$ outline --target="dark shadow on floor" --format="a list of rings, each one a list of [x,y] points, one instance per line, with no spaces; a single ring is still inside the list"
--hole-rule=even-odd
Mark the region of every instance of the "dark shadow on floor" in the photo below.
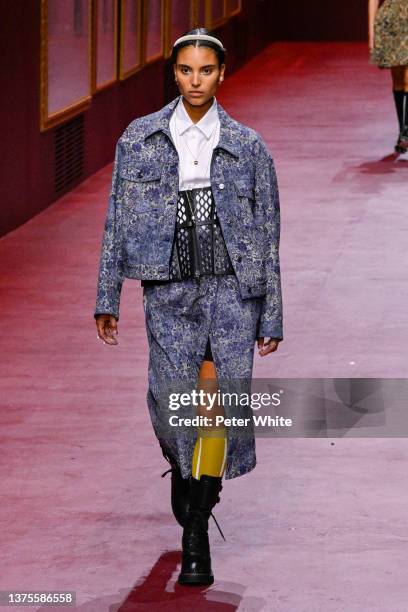
[[[231,612],[237,609],[242,599],[238,593],[218,591],[215,585],[191,587],[178,585],[176,576],[176,582],[169,582],[173,575],[178,574],[181,561],[181,551],[169,551],[162,554],[141,583],[134,587],[132,591],[128,593],[126,600],[117,607],[114,605],[109,608],[110,612],[130,612],[147,609],[173,610],[179,612],[203,611],[220,612]]]
[[[408,156],[402,156],[392,153],[380,159],[365,162],[358,165],[351,164],[345,167],[335,175],[332,182],[340,184],[349,185],[351,195],[353,193],[381,196],[382,189],[385,184],[377,180],[373,180],[375,176],[382,176],[388,180],[393,175],[399,180],[398,174],[408,169]],[[401,177],[406,175],[400,175]]]
[[[406,157],[403,158],[396,153],[392,153],[378,160],[363,163],[356,168],[363,174],[373,174],[377,175],[394,173],[398,171],[402,168],[408,168],[408,158]]]

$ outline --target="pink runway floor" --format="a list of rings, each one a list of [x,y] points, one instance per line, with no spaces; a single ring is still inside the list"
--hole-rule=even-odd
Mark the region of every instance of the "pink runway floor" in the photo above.
[[[147,349],[140,283],[127,280],[123,288],[118,347],[108,347],[97,341],[93,317],[98,260],[112,167],[108,166],[20,228],[0,240],[2,304],[3,308],[1,445],[2,477],[0,590],[76,590],[78,611],[89,612],[148,610],[199,610],[261,612],[406,612],[408,592],[406,574],[408,536],[406,471],[408,446],[404,439],[257,439],[258,467],[246,476],[224,482],[221,502],[214,510],[228,541],[224,543],[211,520],[210,529],[215,583],[209,588],[181,588],[176,582],[180,561],[181,531],[171,515],[169,499],[170,478],[159,477],[167,467],[153,433],[146,406]],[[406,342],[408,195],[408,163],[392,155],[397,128],[388,73],[368,65],[365,45],[342,44],[274,44],[225,82],[217,97],[229,113],[262,133],[275,159],[281,191],[282,221],[281,253],[286,336],[278,352],[265,358],[255,357],[255,377],[403,377],[407,375]]]

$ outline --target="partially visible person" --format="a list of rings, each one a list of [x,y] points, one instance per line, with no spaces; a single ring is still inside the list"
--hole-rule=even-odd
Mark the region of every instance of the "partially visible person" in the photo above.
[[[408,151],[408,0],[369,0],[369,38],[370,62],[381,68],[390,68],[392,77],[393,91],[399,125],[399,134],[395,148],[396,153],[404,153]]]

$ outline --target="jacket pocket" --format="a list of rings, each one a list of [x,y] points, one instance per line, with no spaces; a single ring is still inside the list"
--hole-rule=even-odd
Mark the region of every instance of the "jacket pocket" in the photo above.
[[[122,167],[120,171],[120,176],[125,179],[134,182],[147,182],[161,179],[162,169],[162,165],[157,163],[150,163],[136,164],[133,162],[125,159]]]
[[[245,226],[249,226],[253,224],[254,218],[255,196],[254,187],[253,183],[249,177],[245,178],[235,179],[233,181],[236,194],[235,203],[235,212],[238,217]]]
[[[248,178],[242,178],[240,179],[235,179],[234,182],[235,188],[238,196],[247,198],[251,200],[255,200],[254,186],[252,181]]]
[[[119,174],[122,182],[124,202],[124,206],[128,209],[129,213],[147,213],[151,212],[157,215],[164,207],[161,191],[161,187],[162,165],[157,163],[136,163],[132,160],[125,159]]]

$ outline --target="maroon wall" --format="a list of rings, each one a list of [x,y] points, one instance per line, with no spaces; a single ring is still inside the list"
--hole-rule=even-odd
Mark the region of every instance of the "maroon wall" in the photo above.
[[[36,0],[0,0],[0,37],[1,137],[3,157],[0,167],[1,202],[0,213],[0,236],[14,229],[48,206],[59,197],[54,190],[54,128],[40,134],[40,2]],[[292,39],[352,39],[365,36],[365,3],[354,0],[298,0],[285,3],[281,0],[243,0],[243,11],[218,30],[227,49],[227,73],[231,72],[273,40]],[[160,108],[177,94],[170,64],[161,59],[132,77],[96,94],[89,109],[84,114],[84,168],[82,180],[112,160],[116,140],[130,120]]]
[[[1,202],[0,213],[0,236],[11,231],[45,208],[59,197],[54,190],[54,128],[40,134],[39,90],[40,58],[40,2],[23,0],[1,0],[0,45],[0,79],[2,107],[0,111],[3,158],[0,168]],[[94,95],[90,108],[84,114],[84,170],[82,180],[112,160],[115,142],[128,123],[134,118],[158,109],[177,94],[169,63],[162,60],[150,65],[134,76]],[[232,71],[268,43],[270,38],[268,23],[269,4],[258,0],[243,0],[243,12],[219,30],[228,51],[228,73]]]
[[[365,40],[367,36],[367,22],[368,0],[272,0],[271,5],[271,39],[276,40],[343,41],[354,41]]]
[[[0,233],[2,234],[18,225],[36,213],[41,207],[41,199],[45,196],[41,183],[41,174],[47,164],[46,152],[40,145],[39,122],[39,39],[40,21],[37,3],[18,0],[11,2],[4,0],[0,5],[0,60],[1,64],[0,75],[0,108],[2,155],[0,167]]]

